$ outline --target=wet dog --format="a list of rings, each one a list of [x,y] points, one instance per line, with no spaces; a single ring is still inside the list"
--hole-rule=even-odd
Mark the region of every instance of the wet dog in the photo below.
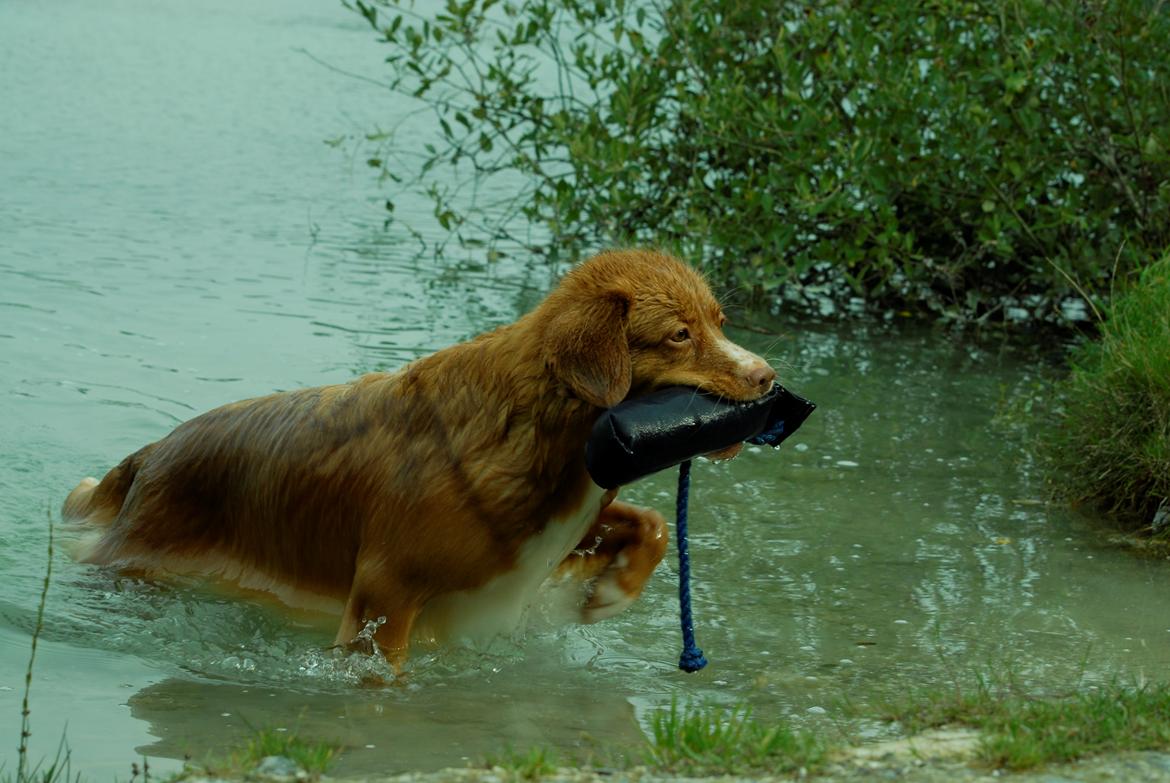
[[[198,416],[124,459],[100,481],[85,478],[66,499],[62,515],[89,530],[79,559],[149,576],[195,574],[272,592],[289,603],[334,608],[342,615],[336,642],[349,643],[370,619],[385,617],[374,638],[390,659],[400,664],[411,640],[483,635],[510,629],[547,578],[568,579],[581,586],[580,619],[589,623],[617,614],[635,600],[664,554],[668,535],[661,514],[616,500],[590,480],[583,463],[584,443],[601,409],[668,384],[691,386],[740,401],[768,392],[776,375],[765,361],[724,337],[722,309],[699,274],[675,258],[654,251],[605,252],[574,268],[537,308],[511,324],[412,362],[395,372],[366,374],[350,383],[293,391],[232,403]]]

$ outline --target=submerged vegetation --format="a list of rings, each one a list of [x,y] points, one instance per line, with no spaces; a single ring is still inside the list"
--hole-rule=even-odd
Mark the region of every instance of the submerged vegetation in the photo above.
[[[1083,344],[1072,355],[1070,376],[1063,384],[1059,424],[1048,447],[1054,481],[1059,492],[1070,499],[1115,514],[1135,529],[1144,529],[1170,541],[1170,369],[1170,254],[1143,270],[1134,285],[1116,297],[1100,328],[1100,338]]]
[[[532,246],[553,258],[574,257],[602,243],[648,242],[676,248],[724,282],[766,301],[780,296],[827,310],[844,303],[956,319],[1078,319],[1115,273],[1127,275],[1170,244],[1170,62],[1158,42],[1170,40],[1170,16],[1161,2],[1089,0],[912,3],[901,0],[790,2],[767,0],[632,2],[625,0],[451,0],[431,16],[400,0],[351,0],[389,47],[390,86],[432,108],[438,133],[419,164],[405,140],[377,132],[368,163],[400,187],[428,193],[441,226],[469,245],[499,240],[517,215],[548,231]],[[503,201],[484,201],[496,176],[503,177]],[[458,174],[436,176],[434,167],[451,165]]]

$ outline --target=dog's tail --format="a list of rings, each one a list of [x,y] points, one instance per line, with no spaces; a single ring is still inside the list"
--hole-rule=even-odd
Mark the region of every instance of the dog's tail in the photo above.
[[[86,477],[72,490],[64,502],[61,512],[62,519],[67,522],[109,525],[118,515],[146,454],[151,447],[147,446],[124,459],[120,464],[108,472],[100,482],[93,477]]]

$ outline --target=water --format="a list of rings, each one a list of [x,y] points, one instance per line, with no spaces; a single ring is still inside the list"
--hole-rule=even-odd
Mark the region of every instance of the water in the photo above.
[[[1084,521],[1037,503],[1043,492],[1010,405],[1048,373],[1036,353],[917,329],[883,330],[772,321],[782,339],[740,331],[732,336],[775,359],[787,384],[821,404],[811,420],[778,454],[754,449],[729,464],[696,467],[692,525],[698,638],[713,664],[697,676],[679,673],[674,567],[665,563],[638,604],[617,619],[586,628],[550,628],[537,616],[521,634],[480,648],[421,651],[398,687],[368,687],[381,662],[332,656],[332,621],[189,585],[150,585],[72,562],[58,550],[32,692],[33,758],[52,754],[64,732],[77,770],[108,780],[147,753],[159,771],[247,737],[251,727],[266,726],[344,742],[338,775],[457,765],[508,745],[553,744],[574,752],[637,745],[648,712],[677,697],[750,702],[765,716],[832,724],[845,698],[865,705],[918,685],[944,684],[976,667],[1010,667],[1036,688],[1056,690],[1111,676],[1161,676],[1170,661],[1169,567],[1108,548]],[[363,21],[340,9],[306,0],[250,3],[64,2],[49,6],[0,0],[0,444],[0,759],[14,765],[24,670],[44,566],[47,520],[80,477],[97,473],[202,409],[267,391],[342,381],[369,369],[389,368],[513,318],[536,301],[550,282],[547,269],[518,260],[492,265],[417,260],[412,239],[382,229],[381,198],[360,161],[323,141],[387,124],[411,108],[370,85],[316,64],[301,48],[341,69],[378,76],[383,55]],[[669,511],[673,476],[660,474],[624,494]],[[399,214],[426,215],[426,202],[398,199]],[[434,131],[420,114],[415,135]]]

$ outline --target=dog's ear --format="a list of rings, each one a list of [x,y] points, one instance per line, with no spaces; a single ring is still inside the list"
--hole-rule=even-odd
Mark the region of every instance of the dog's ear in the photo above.
[[[544,336],[546,341],[546,365],[556,378],[568,386],[577,397],[599,407],[611,407],[624,399],[629,392],[632,380],[632,370],[627,333],[630,299],[623,294],[615,292],[569,304],[553,315]]]

